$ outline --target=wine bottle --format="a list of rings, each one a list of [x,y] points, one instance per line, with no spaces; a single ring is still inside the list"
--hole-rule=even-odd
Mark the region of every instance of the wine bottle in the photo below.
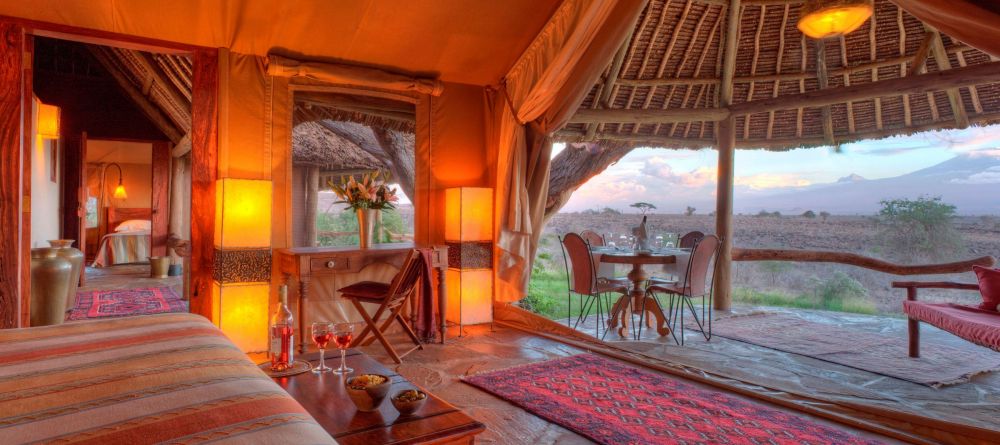
[[[288,306],[287,285],[280,285],[279,290],[279,303],[275,313],[271,318],[269,336],[269,353],[271,361],[271,370],[279,372],[287,370],[294,360],[294,320],[293,315]]]

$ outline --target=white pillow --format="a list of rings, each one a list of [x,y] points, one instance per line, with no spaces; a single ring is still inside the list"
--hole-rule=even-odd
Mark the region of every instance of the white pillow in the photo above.
[[[134,219],[132,220],[127,220],[118,225],[115,229],[115,232],[123,232],[146,231],[151,231],[151,220],[142,220]]]

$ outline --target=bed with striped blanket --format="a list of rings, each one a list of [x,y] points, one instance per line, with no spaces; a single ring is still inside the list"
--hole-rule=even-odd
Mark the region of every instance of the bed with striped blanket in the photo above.
[[[333,440],[300,405],[253,364],[222,332],[202,317],[189,314],[164,314],[0,331],[0,441],[4,444],[35,443],[73,443],[114,444],[170,443],[189,444],[213,442],[218,444],[259,443],[335,444]]]

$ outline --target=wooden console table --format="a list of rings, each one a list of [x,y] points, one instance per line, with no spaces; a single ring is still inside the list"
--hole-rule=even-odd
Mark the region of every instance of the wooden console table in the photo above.
[[[277,383],[302,405],[331,436],[341,445],[429,444],[442,445],[475,444],[475,436],[485,431],[485,425],[470,417],[461,410],[427,391],[428,401],[411,416],[401,417],[388,399],[384,401],[378,411],[369,413],[359,412],[347,395],[344,386],[344,377],[331,373],[320,375],[308,372],[303,374],[275,379]],[[347,352],[347,365],[355,370],[347,377],[370,373],[385,375],[392,381],[389,397],[404,389],[421,389],[397,373],[388,369],[365,354],[353,349]],[[326,361],[328,366],[335,367],[339,366],[339,355],[333,349]],[[318,365],[318,353],[310,353],[297,358],[310,361],[314,366]]]
[[[415,247],[413,243],[389,243],[376,245],[368,249],[359,249],[355,247],[304,247],[280,249],[276,251],[279,258],[279,269],[286,279],[286,283],[292,276],[299,281],[297,314],[299,325],[299,352],[304,353],[309,342],[304,309],[310,296],[310,282],[315,278],[338,274],[359,272],[367,266],[376,263],[386,263],[401,267],[407,252]],[[446,275],[448,264],[448,247],[435,245],[432,266],[437,271],[438,285],[437,290],[439,303],[441,344],[445,342],[446,332],[446,322],[445,318],[447,306]]]

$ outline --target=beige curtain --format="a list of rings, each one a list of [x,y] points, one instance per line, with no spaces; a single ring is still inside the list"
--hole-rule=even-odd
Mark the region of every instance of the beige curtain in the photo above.
[[[506,76],[502,87],[488,96],[487,101],[493,116],[490,142],[498,147],[497,176],[498,254],[496,260],[496,302],[519,301],[525,295],[535,252],[541,232],[545,201],[548,190],[552,132],[564,125],[609,64],[612,56],[632,28],[645,4],[645,0],[566,0]]]
[[[996,57],[1000,57],[1000,2],[993,0],[891,0],[898,6],[907,12],[946,35]]]

